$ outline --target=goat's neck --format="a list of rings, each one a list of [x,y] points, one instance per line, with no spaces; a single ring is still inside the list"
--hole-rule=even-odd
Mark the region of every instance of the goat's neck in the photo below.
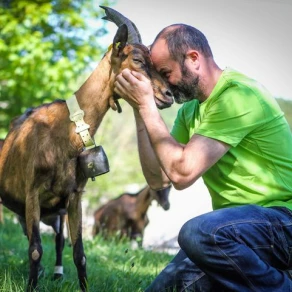
[[[108,52],[102,59],[97,67],[89,77],[86,81],[75,94],[78,101],[80,108],[85,112],[84,120],[90,127],[89,131],[91,135],[95,134],[105,114],[109,108],[109,100],[113,93],[113,81],[114,77],[111,69],[111,65],[110,58],[111,52]]]
[[[138,211],[139,209],[139,213],[144,214],[146,213],[153,199],[150,192],[150,188],[148,186],[142,190],[137,196],[136,207]]]

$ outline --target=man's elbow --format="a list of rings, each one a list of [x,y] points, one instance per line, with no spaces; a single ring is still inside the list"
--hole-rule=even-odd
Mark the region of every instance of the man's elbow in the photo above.
[[[191,184],[174,183],[173,181],[173,184],[172,182],[173,186],[175,189],[181,191],[179,190],[183,190],[189,187]]]
[[[170,177],[171,182],[176,190],[183,190],[189,187],[196,182],[198,178],[190,178],[185,176],[177,175],[172,175],[174,176]]]

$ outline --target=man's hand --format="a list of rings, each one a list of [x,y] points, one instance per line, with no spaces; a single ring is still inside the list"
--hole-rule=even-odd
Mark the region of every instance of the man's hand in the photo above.
[[[116,78],[114,85],[114,91],[120,96],[126,100],[133,108],[138,109],[156,107],[154,97],[152,86],[150,80],[140,73],[135,71],[131,71],[128,69],[124,69]]]

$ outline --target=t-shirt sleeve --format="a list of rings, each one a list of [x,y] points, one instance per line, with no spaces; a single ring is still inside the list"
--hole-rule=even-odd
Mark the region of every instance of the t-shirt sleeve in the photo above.
[[[171,132],[171,134],[176,141],[180,143],[185,144],[189,141],[189,132],[187,128],[186,123],[184,116],[184,107],[181,107],[179,110],[173,126]]]
[[[234,147],[238,145],[243,138],[249,133],[265,123],[266,118],[264,109],[263,108],[264,104],[250,88],[235,86],[227,89],[215,100],[209,104],[205,111],[206,113],[202,119],[201,123],[195,133],[198,134],[222,141]]]

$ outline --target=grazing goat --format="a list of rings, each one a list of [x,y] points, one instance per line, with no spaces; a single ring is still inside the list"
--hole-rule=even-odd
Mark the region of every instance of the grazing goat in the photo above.
[[[68,109],[68,101],[58,100],[32,109],[18,118],[19,123],[9,131],[4,143],[0,158],[0,196],[4,205],[17,214],[25,219],[27,235],[29,240],[28,252],[30,269],[27,290],[37,289],[39,265],[43,253],[39,228],[39,221],[49,216],[59,214],[60,210],[67,210],[73,252],[73,257],[77,270],[80,287],[82,291],[87,291],[86,259],[83,246],[82,235],[82,221],[81,198],[88,179],[80,170],[79,157],[85,152],[83,138],[78,133],[79,128],[71,120],[72,115]],[[152,64],[148,48],[140,43],[139,35],[134,25],[127,19],[112,9],[103,7],[106,11],[108,20],[113,14],[118,19],[127,20],[127,24],[120,25],[114,38],[113,42],[94,71],[75,94],[78,103],[83,112],[84,121],[90,138],[95,134],[104,116],[110,107],[116,110],[117,106],[113,88],[116,76],[125,68],[140,72],[152,81],[156,104],[160,108],[169,107],[173,102],[173,98],[168,86],[157,72]],[[134,42],[127,44],[128,34]]]
[[[109,202],[102,206],[94,212],[94,224],[92,233],[93,237],[100,233],[106,238],[110,236],[119,235],[119,237],[127,237],[133,240],[137,240],[140,246],[142,247],[144,230],[149,222],[147,214],[147,211],[153,200],[156,200],[161,207],[165,210],[168,210],[170,206],[169,199],[168,199],[171,186],[161,190],[156,191],[151,189],[148,185],[136,194],[124,193],[117,198],[109,201]]]

